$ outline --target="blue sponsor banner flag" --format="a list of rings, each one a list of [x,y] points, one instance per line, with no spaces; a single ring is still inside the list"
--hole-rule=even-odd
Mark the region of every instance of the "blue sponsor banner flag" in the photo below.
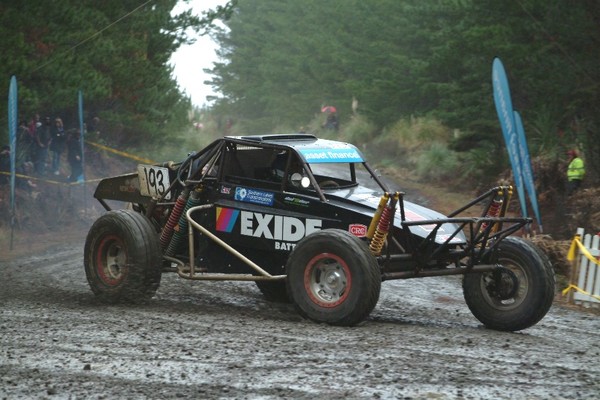
[[[17,105],[17,84],[16,77],[12,76],[9,84],[8,107],[8,129],[10,153],[10,222],[11,226],[10,247],[11,251],[13,247],[13,239],[15,219],[15,183],[16,167],[15,163],[16,151],[16,136],[18,112]]]
[[[541,232],[543,232],[541,220],[535,187],[532,167],[522,120],[518,111],[514,111],[514,119],[519,145],[521,168],[523,176],[524,185],[528,195]]]
[[[85,134],[83,118],[83,95],[81,90],[79,90],[78,95],[78,108],[79,120],[80,136],[81,156],[81,160],[82,172],[80,177],[76,177],[78,182],[83,182],[85,179],[85,173],[84,150],[84,134]]]
[[[499,58],[495,58],[493,62],[492,74],[493,92],[496,109],[500,122],[508,153],[512,169],[523,217],[527,217],[527,210],[524,189],[522,168],[521,167],[519,142],[514,119],[514,115],[508,82],[505,70],[501,61]]]
[[[14,213],[15,205],[15,183],[16,167],[15,163],[16,151],[16,136],[18,112],[17,107],[17,84],[16,77],[12,76],[10,81],[8,101],[8,128],[10,152],[10,202],[11,212]]]

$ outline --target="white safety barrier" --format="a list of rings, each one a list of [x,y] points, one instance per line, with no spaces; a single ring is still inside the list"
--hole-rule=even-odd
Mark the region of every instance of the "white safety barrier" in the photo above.
[[[572,243],[567,258],[574,263],[574,269],[571,278],[571,284],[562,292],[565,294],[574,289],[572,299],[574,302],[597,306],[600,306],[600,235],[584,234],[584,228],[578,228],[577,233]]]

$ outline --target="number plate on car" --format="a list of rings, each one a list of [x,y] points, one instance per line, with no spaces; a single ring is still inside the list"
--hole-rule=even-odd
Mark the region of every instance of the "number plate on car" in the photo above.
[[[142,195],[156,198],[161,198],[170,186],[169,173],[168,168],[154,166],[152,165],[144,165],[140,164],[138,167],[138,173],[140,185],[140,191]],[[169,193],[163,198],[166,200],[171,200],[171,193]]]

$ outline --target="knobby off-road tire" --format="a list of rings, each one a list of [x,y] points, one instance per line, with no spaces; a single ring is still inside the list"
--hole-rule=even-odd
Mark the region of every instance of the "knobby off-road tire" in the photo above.
[[[466,274],[463,279],[463,291],[466,302],[473,315],[487,327],[493,329],[503,331],[516,331],[525,329],[535,324],[543,318],[551,306],[555,292],[555,278],[552,266],[544,252],[532,243],[521,238],[515,237],[507,237],[499,245],[499,251],[498,258],[495,262],[512,271],[513,277],[505,275],[503,292],[512,294],[503,296],[496,294],[499,288],[493,281],[492,273]],[[515,276],[518,280],[518,287],[510,287]]]
[[[381,275],[376,260],[371,254],[365,242],[345,231],[336,229],[327,229],[312,234],[300,241],[290,255],[286,265],[287,273],[287,290],[299,313],[303,316],[314,321],[343,326],[352,326],[364,321],[378,302],[381,285]]]
[[[286,285],[286,282],[282,280],[283,281],[255,281],[256,285],[263,295],[266,300],[270,302],[283,303],[290,303],[291,301],[289,298]]]
[[[283,275],[285,272],[285,264],[287,260],[287,257],[281,256],[274,256],[272,253],[264,251],[251,250],[242,252],[252,260],[257,260],[258,264],[272,275]],[[279,280],[275,281],[255,281],[256,286],[260,291],[265,299],[270,302],[281,303],[291,303],[287,291],[285,280]]]
[[[101,301],[112,303],[119,302],[141,302],[152,297],[160,285],[162,258],[159,236],[149,219],[139,213],[129,210],[119,210],[109,212],[98,218],[92,226],[87,236],[84,251],[84,263],[87,279],[92,290]]]

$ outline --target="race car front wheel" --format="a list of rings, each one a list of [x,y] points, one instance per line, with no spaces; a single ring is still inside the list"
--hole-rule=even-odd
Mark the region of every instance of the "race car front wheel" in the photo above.
[[[491,272],[464,275],[463,283],[463,291],[466,302],[473,315],[487,327],[492,329],[504,331],[517,331],[530,327],[542,319],[549,309],[553,301],[555,290],[555,280],[553,268],[547,256],[534,244],[521,238],[515,237],[507,237],[500,242],[497,259],[493,261],[501,267]]]
[[[161,270],[162,254],[160,248],[159,237],[150,220],[141,214],[130,210],[120,210],[109,212],[98,218],[92,226],[87,236],[84,249],[84,263],[87,280],[92,290],[100,300],[111,303],[118,302],[138,302],[152,297],[158,288],[161,280]]]
[[[328,323],[333,325],[348,326],[356,325],[366,319],[378,301],[381,287],[381,276],[376,260],[371,254],[365,242],[343,230],[329,229],[311,234],[297,244],[290,256],[286,265],[287,275],[286,283],[288,292],[300,315],[315,321]]]

